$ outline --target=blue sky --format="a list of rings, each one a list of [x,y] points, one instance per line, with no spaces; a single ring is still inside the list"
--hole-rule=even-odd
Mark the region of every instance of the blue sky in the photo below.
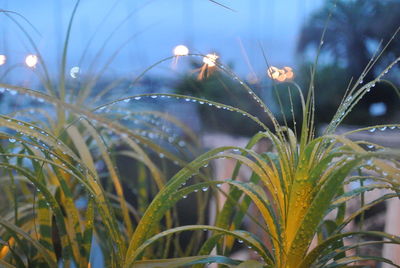
[[[110,73],[114,75],[126,75],[140,71],[155,62],[170,55],[174,46],[178,44],[187,44],[192,52],[204,53],[215,52],[221,55],[221,62],[234,63],[235,71],[242,75],[248,74],[252,67],[259,76],[266,70],[259,44],[263,46],[272,65],[294,65],[294,52],[300,27],[310,13],[321,5],[322,0],[231,0],[219,1],[235,10],[231,11],[214,4],[207,0],[121,0],[117,1],[103,0],[82,0],[73,25],[68,65],[71,67],[79,64],[79,59],[90,37],[100,25],[100,29],[91,45],[82,72],[89,68],[88,60],[93,60],[95,66],[99,66],[123,43],[132,35],[136,35],[114,60]],[[30,27],[26,26],[48,62],[56,62],[61,51],[62,41],[73,6],[74,0],[42,0],[38,1],[20,0],[0,0],[0,7],[17,12],[25,16],[39,31],[40,35],[36,34]],[[25,54],[32,51],[23,35],[2,15],[0,19],[1,26],[0,31],[1,37],[0,52],[9,54],[9,62],[22,62]],[[99,58],[94,57],[114,28],[132,11],[137,11],[117,30]],[[168,72],[168,65],[164,65],[153,72]],[[112,12],[103,25],[101,22],[110,11]],[[248,62],[243,51],[248,55]]]

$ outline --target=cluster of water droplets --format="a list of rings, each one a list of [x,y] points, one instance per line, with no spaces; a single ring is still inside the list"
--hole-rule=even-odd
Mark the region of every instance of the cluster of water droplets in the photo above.
[[[59,140],[55,137],[43,130],[33,125],[10,118],[6,120],[9,122],[17,122],[18,125],[29,129],[29,131],[24,130],[24,129],[17,131],[18,136],[13,136],[8,139],[10,143],[22,143],[26,145],[30,145],[32,149],[42,152],[44,157],[53,163],[49,164],[55,165],[54,160],[61,161],[56,165],[60,165],[63,169],[63,171],[71,174],[78,172],[85,174],[88,172],[87,168],[82,166],[79,162],[75,163],[66,163],[64,160],[64,156],[72,156],[66,149],[65,145]],[[40,161],[40,157],[27,155],[25,158],[30,159],[35,162]],[[58,149],[60,151],[56,154],[54,149]]]
[[[185,102],[196,103],[202,105],[207,105],[215,108],[238,113],[246,117],[250,117],[247,113],[239,111],[234,108],[227,105],[220,104],[210,101],[202,99],[198,99],[194,97],[184,96],[180,96],[172,94],[147,94],[149,95],[134,96],[125,98],[119,101],[126,103],[130,103],[131,100],[135,100],[137,101],[142,100],[146,98],[151,99],[169,99],[184,100]],[[247,91],[259,105],[263,108],[264,112],[268,113],[269,112],[259,99],[255,94],[255,93],[250,90],[246,89]],[[102,112],[106,112],[106,113],[111,111],[110,106],[119,102],[116,102],[102,107],[96,111]],[[238,81],[242,84],[245,84],[236,76],[234,76],[233,79]]]
[[[137,135],[147,139],[148,138],[154,142],[159,143],[163,141],[170,144],[173,144],[181,148],[186,147],[186,143],[180,136],[181,129],[169,121],[153,113],[144,111],[138,112],[132,112],[128,110],[117,107],[114,108],[112,104],[110,105],[101,107],[98,111],[112,113],[112,115],[120,118],[121,124],[126,125],[132,134],[126,133],[119,134],[125,138],[129,137],[134,139],[137,144],[142,143],[137,139],[132,136]],[[112,132],[118,132],[115,128],[106,124],[100,124],[106,129],[103,129],[110,137]],[[147,145],[143,142],[143,146],[147,147]],[[114,140],[118,140],[116,136]]]
[[[393,130],[400,129],[400,125],[387,125],[383,126],[379,126],[370,128],[368,130],[369,133],[373,133],[381,131],[381,132],[389,130]],[[371,143],[366,143],[366,147],[369,149],[373,149],[376,148],[376,145]]]
[[[377,130],[381,131],[390,130],[400,129],[400,125],[388,125],[386,126],[381,126],[369,128],[368,131],[371,133],[378,131]]]
[[[18,90],[10,88],[2,87],[0,87],[0,94],[9,93],[11,97],[13,97],[17,96],[20,92]],[[44,103],[46,101],[42,98],[37,96],[31,92],[24,92],[23,95],[26,96],[27,96],[40,103]]]
[[[378,76],[376,79],[378,81],[380,81],[396,64],[400,62],[400,57],[398,57],[380,74]]]

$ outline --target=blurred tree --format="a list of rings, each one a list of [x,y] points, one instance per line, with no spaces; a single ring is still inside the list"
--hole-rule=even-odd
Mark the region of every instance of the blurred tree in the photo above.
[[[224,73],[213,67],[212,71],[208,69],[207,74],[200,80],[197,73],[187,74],[177,80],[174,86],[175,93],[193,96],[237,107],[255,115],[261,116],[262,110],[254,101],[240,83],[239,83]],[[211,107],[207,105],[200,105],[197,103],[202,123],[207,131],[214,131],[227,132],[232,135],[249,136],[254,135],[257,131],[261,130],[257,124],[248,120],[244,120],[242,115],[220,109],[216,110],[215,107]],[[261,91],[260,85],[252,85],[253,90],[259,95]],[[200,70],[201,66],[198,62],[191,62],[194,69]]]
[[[298,53],[304,56],[308,54],[309,48],[317,48],[320,43],[320,38],[326,26],[326,32],[322,52],[325,66],[317,70],[317,90],[320,86],[325,96],[317,100],[320,107],[328,108],[325,114],[330,114],[329,105],[332,101],[332,97],[339,92],[342,97],[347,86],[343,86],[343,81],[350,81],[351,78],[355,79],[359,77],[370,60],[379,42],[387,43],[393,36],[400,24],[400,0],[372,0],[368,1],[360,0],[354,0],[349,1],[339,0],[335,1],[327,1],[321,10],[312,15],[308,21],[302,28],[298,44]],[[359,124],[379,122],[383,119],[390,120],[390,116],[382,117],[385,115],[375,116],[368,116],[372,104],[382,102],[387,106],[387,115],[397,110],[399,103],[397,94],[389,85],[381,83],[374,89],[372,94],[367,95],[349,118],[347,123]],[[400,55],[400,41],[397,37],[387,48],[380,63],[375,65],[365,77],[364,82],[370,81],[396,56]],[[310,79],[303,79],[303,87],[308,83]],[[331,118],[316,118],[326,122]],[[330,13],[331,17],[327,25],[325,23]],[[322,74],[322,72],[329,72],[329,74]]]

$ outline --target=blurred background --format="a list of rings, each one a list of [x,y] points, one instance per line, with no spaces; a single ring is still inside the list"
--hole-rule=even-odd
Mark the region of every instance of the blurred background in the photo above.
[[[198,79],[199,68],[203,65],[201,58],[183,57],[166,61],[151,69],[141,81],[140,85],[126,90],[126,86],[144,70],[156,62],[172,55],[174,47],[181,44],[188,48],[189,53],[202,54],[214,53],[219,56],[218,61],[227,65],[244,80],[264,99],[274,112],[280,113],[277,96],[281,98],[285,114],[280,117],[291,117],[286,108],[290,107],[286,89],[291,84],[283,83],[277,85],[266,76],[267,64],[281,68],[288,66],[293,68],[296,82],[305,90],[309,87],[310,72],[328,15],[332,13],[327,29],[318,67],[316,80],[317,102],[317,123],[324,124],[330,120],[352,78],[353,84],[381,44],[386,44],[393,35],[400,23],[400,2],[395,0],[347,1],[298,0],[278,1],[240,1],[176,0],[125,1],[85,0],[80,3],[74,19],[68,49],[67,66],[73,87],[79,86],[79,81],[101,72],[101,78],[94,86],[100,88],[117,78],[127,82],[118,88],[123,92],[116,95],[131,95],[143,92],[173,92],[194,95],[241,107],[256,115],[263,116],[237,82],[217,71],[203,79]],[[20,0],[16,1],[0,0],[0,8],[17,12],[25,17],[14,17],[18,24],[5,15],[0,16],[0,77],[2,81],[40,89],[40,80],[41,62],[33,69],[27,67],[25,62],[27,55],[37,53],[23,31],[27,32],[39,50],[50,75],[57,80],[67,27],[75,2],[65,0],[56,1],[46,0],[36,2]],[[388,84],[381,83],[375,89],[373,94],[368,95],[345,122],[352,125],[358,125],[393,121],[398,115],[398,93]],[[207,107],[190,108],[208,121],[189,119],[194,128],[201,128],[201,122],[213,130],[248,136],[254,134],[257,126],[240,126],[240,119],[228,113],[210,113]],[[400,51],[399,39],[397,37],[387,48],[379,61],[364,78],[364,82],[372,80]],[[399,84],[399,67],[395,67],[388,77],[395,85]],[[0,105],[1,109],[9,109],[9,105],[3,100]],[[294,100],[294,105],[297,112],[299,103]]]
[[[179,44],[183,44],[190,48],[191,52],[203,53],[216,52],[220,53],[222,62],[234,61],[237,73],[247,75],[253,70],[264,73],[265,63],[261,58],[259,42],[265,46],[270,61],[290,65],[294,63],[296,45],[300,29],[311,13],[321,7],[323,0],[260,1],[219,1],[233,10],[226,9],[208,0],[170,0],[166,1],[154,0],[129,1],[83,0],[80,5],[74,22],[69,59],[71,64],[77,64],[86,45],[94,32],[98,31],[87,57],[92,59],[112,31],[113,38],[104,50],[104,55],[110,55],[125,41],[134,36],[115,60],[113,68],[119,75],[128,74],[147,67],[160,59],[170,56],[174,47]],[[0,0],[1,8],[14,11],[23,15],[38,29],[39,34],[28,28],[41,50],[46,50],[46,58],[53,62],[60,57],[66,28],[75,2],[64,0],[55,1],[45,0],[39,2]],[[21,34],[15,31],[15,27],[3,15],[1,19],[2,51],[10,54],[10,63],[17,63],[26,52],[26,42],[21,42]],[[248,57],[251,64],[251,70],[246,62]],[[243,50],[247,53],[245,57]]]

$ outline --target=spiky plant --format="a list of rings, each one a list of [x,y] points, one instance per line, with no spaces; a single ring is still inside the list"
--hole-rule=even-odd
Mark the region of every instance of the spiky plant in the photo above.
[[[228,265],[237,265],[241,262],[229,258],[235,240],[245,244],[261,258],[259,262],[250,261],[242,263],[242,267],[288,267],[293,268],[324,267],[344,267],[370,260],[388,263],[398,268],[391,260],[379,256],[361,255],[358,250],[354,255],[351,250],[388,243],[400,244],[400,237],[383,232],[363,230],[345,231],[345,227],[357,217],[362,215],[371,207],[386,200],[399,197],[400,175],[400,150],[385,147],[365,141],[354,141],[349,138],[350,134],[380,130],[394,131],[400,128],[400,124],[380,125],[362,128],[343,134],[334,134],[342,121],[365,94],[371,94],[376,83],[385,83],[384,76],[400,59],[398,58],[373,80],[363,84],[363,78],[384,52],[375,55],[357,81],[350,85],[334,117],[320,136],[315,134],[314,117],[315,113],[314,104],[315,89],[313,83],[318,57],[311,73],[311,83],[305,98],[301,89],[294,83],[296,91],[289,94],[291,103],[293,94],[298,94],[302,107],[302,121],[299,133],[285,124],[281,124],[270,110],[250,88],[225,66],[217,64],[220,69],[237,81],[263,109],[274,128],[269,128],[257,118],[237,108],[203,99],[185,96],[170,95],[238,113],[258,123],[264,130],[253,137],[245,148],[235,147],[221,147],[208,152],[196,159],[176,174],[160,192],[149,206],[138,226],[139,231],[132,238],[128,249],[124,268],[145,263],[152,267],[163,262],[142,262],[143,258],[152,258],[144,251],[159,239],[184,231],[197,232],[202,230],[209,232],[209,239],[202,245],[197,257],[165,260],[167,267],[179,267],[185,265],[199,265],[213,262]],[[152,235],[155,226],[166,212],[179,200],[191,193],[205,191],[211,188],[220,193],[220,184],[228,184],[230,191],[221,193],[227,196],[225,204],[217,213],[214,225],[183,226]],[[219,158],[227,158],[235,160],[237,164],[230,179],[204,177],[204,182],[184,187],[185,183],[211,161]],[[348,200],[361,197],[364,201],[364,194],[374,189],[389,189],[389,192],[368,203],[362,202],[358,210],[348,215],[345,213]],[[263,241],[253,233],[239,229],[246,214],[250,217],[267,237],[267,241]],[[274,148],[271,152],[257,153],[253,148],[261,139],[268,139]],[[252,170],[252,176],[246,181],[236,180],[240,166],[246,166]],[[252,216],[248,209],[252,202],[257,209],[260,217]],[[345,186],[355,181],[361,181],[358,187],[351,189]],[[367,180],[369,185],[363,184]]]
[[[144,96],[136,95],[105,102],[103,96],[122,87],[127,91],[135,89],[135,82],[112,81],[99,91],[97,84],[102,83],[100,79],[120,50],[116,51],[107,61],[99,73],[81,78],[80,83],[70,81],[66,70],[70,35],[76,11],[80,1],[77,1],[72,12],[66,35],[59,73],[56,78],[49,76],[48,68],[34,40],[27,29],[22,16],[11,11],[1,10],[1,14],[9,19],[22,31],[37,55],[38,61],[37,68],[33,70],[40,78],[42,90],[36,90],[6,83],[4,76],[0,82],[1,93],[7,96],[9,103],[18,105],[21,100],[28,105],[8,114],[2,111],[0,115],[0,179],[1,183],[0,228],[0,267],[73,267],[88,267],[92,259],[103,258],[107,267],[119,267],[123,265],[130,238],[137,231],[136,227],[153,196],[165,185],[168,172],[186,164],[187,160],[192,158],[197,148],[197,138],[190,129],[173,116],[161,113],[146,104]],[[186,249],[181,249],[175,240],[166,239],[151,250],[152,256],[161,258],[191,253],[199,246],[193,242],[199,239],[198,235],[189,238]],[[176,209],[165,215],[165,221],[154,228],[161,230],[178,225],[179,217]],[[198,213],[197,222],[202,223],[204,219],[202,211],[206,204],[200,195],[195,201]],[[93,256],[93,242],[99,246],[102,256]],[[172,245],[178,253],[171,252]],[[98,54],[102,56],[102,47]],[[148,96],[148,101],[154,100]]]
[[[330,124],[321,136],[315,136],[314,117],[314,99],[315,91],[312,81],[305,99],[300,88],[297,93],[302,104],[302,124],[299,132],[279,122],[271,111],[251,89],[226,67],[216,63],[219,68],[239,83],[265,112],[273,127],[269,128],[258,118],[238,108],[194,97],[171,94],[142,94],[119,99],[113,102],[90,108],[81,107],[99,76],[92,77],[83,87],[78,100],[68,101],[68,85],[65,75],[69,35],[74,15],[72,15],[65,43],[60,75],[56,87],[45,74],[43,85],[48,93],[2,83],[0,85],[12,96],[32,97],[40,103],[50,104],[54,108],[33,109],[34,114],[44,113],[45,121],[22,110],[16,114],[0,115],[3,142],[0,148],[2,190],[7,198],[2,201],[0,264],[5,267],[71,267],[73,262],[77,267],[88,267],[91,255],[91,246],[94,236],[100,245],[108,267],[177,267],[210,263],[247,267],[341,267],[363,260],[373,259],[383,262],[392,262],[378,256],[345,255],[350,249],[381,243],[400,243],[399,237],[384,233],[367,231],[346,232],[342,229],[358,215],[362,214],[372,205],[398,196],[399,184],[399,151],[362,141],[352,141],[347,136],[352,133],[336,135],[335,130],[343,119],[364,95],[377,83],[382,81],[384,75],[399,59],[392,64],[374,80],[366,84],[359,83],[370,68],[369,64],[361,77],[348,91]],[[172,97],[238,113],[260,125],[264,130],[253,137],[245,148],[231,146],[211,150],[187,164],[178,152],[182,149],[175,136],[159,130],[153,125],[133,128],[123,124],[118,119],[122,114],[113,109],[127,100],[137,101],[143,98],[158,99]],[[221,184],[228,184],[230,188],[225,205],[218,211],[214,226],[202,224],[176,227],[176,203],[194,193],[200,198],[211,189],[219,193]],[[149,205],[145,187],[138,186],[139,208],[133,207],[127,202],[115,158],[115,143],[120,141],[126,146],[121,153],[136,160],[139,186],[150,177],[154,183],[157,194]],[[238,162],[230,180],[213,179],[202,170],[211,160],[228,157]],[[345,216],[346,202],[370,190],[380,188],[391,189],[394,193],[389,193],[368,204],[364,204],[353,214]],[[167,183],[160,168],[148,154],[146,147],[183,166]],[[244,243],[259,255],[262,260],[258,262],[240,262],[229,257],[234,240]],[[253,233],[239,229],[245,215],[249,216],[268,237],[268,241],[263,241]],[[209,234],[208,241],[192,240],[187,249],[181,249],[177,235],[182,232],[191,232],[194,239]],[[269,139],[275,148],[273,152],[256,153],[253,147],[262,139]],[[350,191],[343,188],[347,182],[369,179],[376,182]],[[349,245],[342,242],[349,236],[361,237],[366,235],[377,237],[377,241],[357,242]],[[248,166],[253,172],[248,181],[235,180],[242,165]],[[170,150],[149,139],[149,132],[171,143]],[[397,128],[398,124],[362,128],[356,131]],[[261,215],[260,219],[252,216],[248,210],[250,203],[254,203]],[[171,242],[177,247],[176,258],[167,259]],[[147,114],[156,115],[179,125],[175,120],[150,110]],[[200,201],[198,214],[204,215],[204,202]],[[311,247],[311,241],[317,236],[319,241],[315,247]],[[337,211],[334,219],[325,218],[332,211]],[[40,63],[45,67],[40,53],[36,50]],[[194,175],[203,182],[190,181]],[[142,115],[143,111],[136,111],[132,115]],[[370,176],[364,170],[375,171]],[[49,117],[49,109],[56,111]],[[101,163],[106,167],[101,169],[97,163]],[[211,254],[214,248],[218,254]],[[369,63],[374,64],[379,57]]]

